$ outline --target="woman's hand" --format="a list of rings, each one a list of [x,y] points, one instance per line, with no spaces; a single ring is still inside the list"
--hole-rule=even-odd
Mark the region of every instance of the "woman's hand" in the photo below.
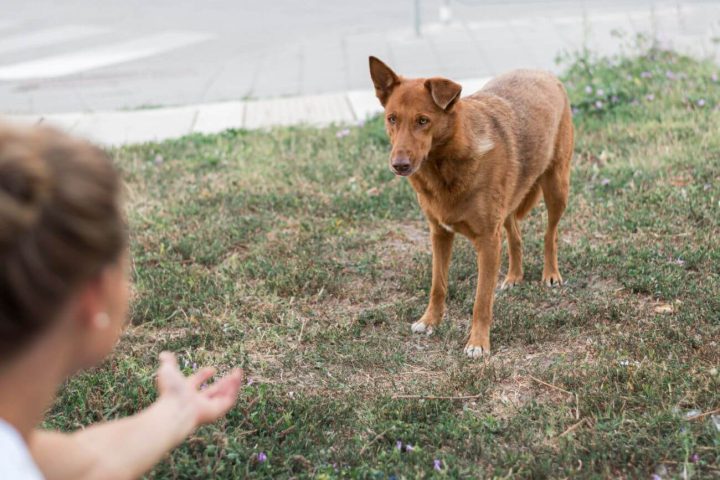
[[[211,423],[225,415],[236,402],[239,389],[242,383],[243,375],[241,370],[237,369],[205,388],[201,386],[215,374],[215,369],[211,367],[202,368],[191,376],[185,377],[178,367],[175,356],[169,352],[160,353],[161,364],[157,372],[157,379],[160,401],[171,400],[178,402],[181,407],[189,416],[193,429],[204,424]]]
[[[121,419],[95,424],[71,434],[41,431],[34,432],[29,441],[32,455],[48,479],[133,479],[142,476],[171,449],[180,443],[199,426],[216,420],[226,414],[235,403],[242,381],[242,371],[236,370],[202,390],[201,385],[215,374],[214,368],[203,368],[190,377],[185,377],[179,369],[174,355],[164,351],[160,356],[161,365],[157,373],[157,382],[160,395],[157,401],[141,412]]]

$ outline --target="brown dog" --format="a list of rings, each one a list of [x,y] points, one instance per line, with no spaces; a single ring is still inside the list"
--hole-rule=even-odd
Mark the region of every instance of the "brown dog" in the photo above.
[[[445,78],[407,79],[399,76],[377,58],[370,56],[370,71],[377,95],[385,110],[386,127],[392,146],[389,165],[395,174],[408,177],[430,226],[433,256],[430,301],[424,315],[412,325],[412,332],[430,332],[443,318],[452,245],[456,232],[468,237],[477,251],[478,280],[471,332],[465,350],[468,356],[477,357],[490,351],[489,331],[492,319],[494,292],[500,267],[502,226],[507,231],[509,250],[509,269],[502,288],[513,286],[523,280],[522,245],[519,222],[537,202],[542,192],[548,211],[548,223],[545,239],[543,282],[550,286],[562,284],[557,258],[557,225],[567,205],[574,134],[569,100],[561,82],[550,73],[526,70],[514,71],[496,78],[475,94],[460,99],[461,86]]]

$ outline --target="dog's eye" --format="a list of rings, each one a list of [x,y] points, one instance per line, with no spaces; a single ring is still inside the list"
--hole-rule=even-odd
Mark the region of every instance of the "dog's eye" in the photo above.
[[[418,124],[422,126],[427,124],[429,121],[430,120],[426,117],[422,116],[418,118]]]
[[[391,115],[387,117],[388,122],[393,125],[397,124],[396,123],[396,117],[395,115]]]

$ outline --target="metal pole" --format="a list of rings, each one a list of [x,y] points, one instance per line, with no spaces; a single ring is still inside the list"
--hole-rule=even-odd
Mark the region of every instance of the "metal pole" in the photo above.
[[[415,33],[417,37],[421,37],[421,30],[420,7],[420,0],[416,0],[414,1],[415,13],[414,17],[415,21]]]

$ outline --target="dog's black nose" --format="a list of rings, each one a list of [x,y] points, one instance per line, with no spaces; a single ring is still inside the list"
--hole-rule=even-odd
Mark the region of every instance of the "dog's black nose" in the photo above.
[[[409,158],[402,156],[404,157],[397,157],[393,159],[392,164],[392,168],[399,174],[404,174],[410,172],[411,166]]]

